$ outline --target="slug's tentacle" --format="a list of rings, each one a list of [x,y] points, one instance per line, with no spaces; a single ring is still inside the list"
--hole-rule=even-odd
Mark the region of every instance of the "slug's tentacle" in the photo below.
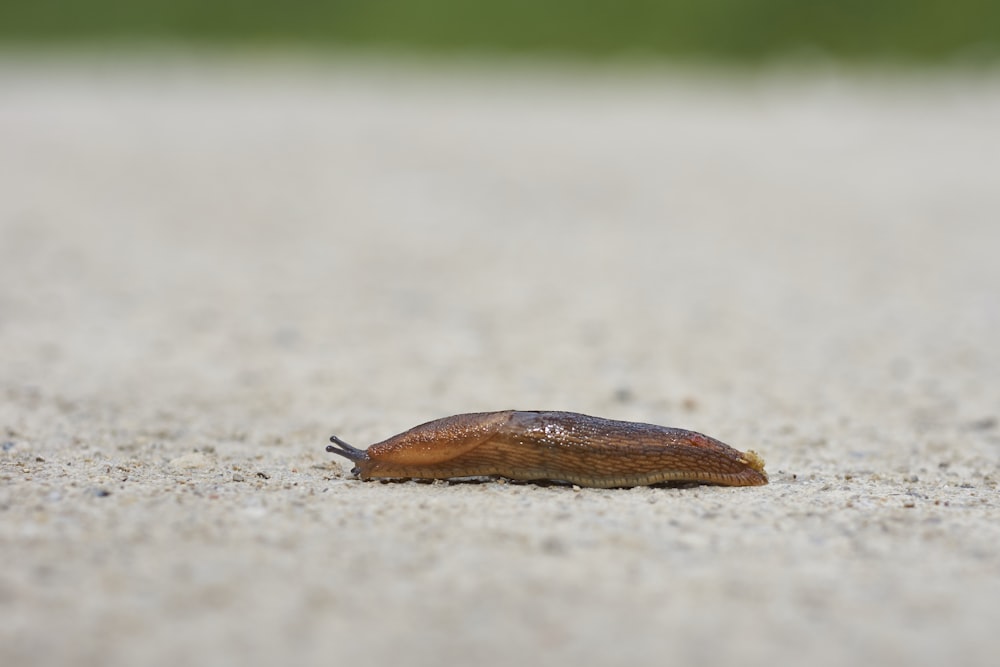
[[[335,435],[330,437],[330,441],[338,445],[339,448],[332,445],[326,447],[326,452],[334,453],[347,458],[352,461],[357,462],[363,461],[368,459],[368,453],[364,450],[356,448],[347,443]]]
[[[357,464],[353,471],[364,480],[400,478],[435,479],[486,476],[501,476],[516,480],[559,481],[592,487],[626,487],[672,482],[690,482],[737,486],[750,486],[768,484],[763,459],[753,451],[741,452],[713,438],[695,432],[649,424],[618,421],[565,412],[509,411],[463,414],[426,423],[360,451],[335,437],[330,439],[341,447],[327,447],[327,451],[346,457]]]

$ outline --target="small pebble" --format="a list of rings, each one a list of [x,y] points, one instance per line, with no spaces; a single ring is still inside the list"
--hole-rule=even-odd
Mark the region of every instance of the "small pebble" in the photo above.
[[[168,463],[173,467],[177,469],[196,469],[209,467],[212,463],[211,457],[199,452],[192,452],[173,459]]]

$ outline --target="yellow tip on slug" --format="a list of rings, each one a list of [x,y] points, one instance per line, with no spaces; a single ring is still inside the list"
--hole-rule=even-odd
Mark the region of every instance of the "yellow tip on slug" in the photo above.
[[[744,462],[757,472],[764,473],[765,461],[758,453],[752,450],[748,450],[744,455]]]

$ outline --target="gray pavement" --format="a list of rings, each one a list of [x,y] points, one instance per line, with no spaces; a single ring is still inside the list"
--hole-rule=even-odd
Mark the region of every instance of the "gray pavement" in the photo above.
[[[1000,79],[987,74],[845,74],[793,71],[740,76],[714,72],[405,67],[391,64],[117,59],[45,62],[7,56],[0,64],[0,659],[3,665],[541,664],[682,665],[993,665],[1000,650],[1000,422]],[[441,415],[508,408],[559,409],[694,429],[763,455],[772,481],[767,487],[594,490],[506,483],[361,483],[323,449],[332,432],[361,447]]]

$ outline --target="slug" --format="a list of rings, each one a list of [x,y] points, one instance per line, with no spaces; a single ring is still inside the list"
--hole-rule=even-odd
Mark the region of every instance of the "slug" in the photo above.
[[[687,482],[734,486],[751,486],[768,484],[763,459],[754,451],[744,453],[701,433],[649,424],[610,420],[572,412],[506,411],[455,415],[422,424],[361,451],[333,435],[326,451],[343,456],[356,464],[351,473],[363,479],[444,479],[468,477],[497,476],[524,481],[558,481],[589,487],[627,487],[672,482]]]

